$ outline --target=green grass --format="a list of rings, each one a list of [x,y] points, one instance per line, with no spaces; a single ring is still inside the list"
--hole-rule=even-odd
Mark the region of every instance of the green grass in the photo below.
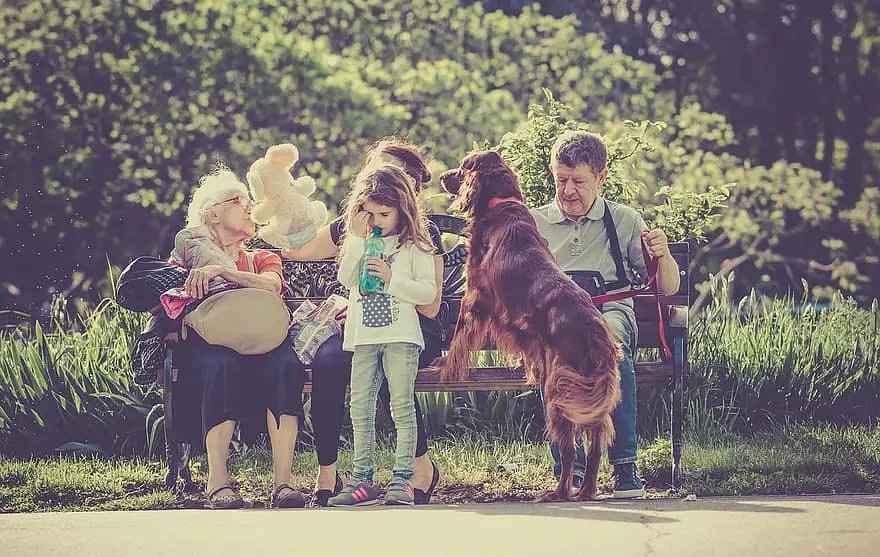
[[[880,492],[880,426],[847,428],[794,426],[774,429],[745,440],[728,435],[711,443],[704,442],[685,445],[683,459],[688,469],[684,490],[702,495],[811,494],[817,493]]]
[[[690,440],[685,445],[683,460],[685,470],[684,485],[678,490],[669,489],[670,443],[663,439],[640,447],[639,473],[648,480],[650,497],[678,497],[692,493],[700,496],[880,492],[880,426],[843,428],[798,426],[774,429],[747,439],[730,434],[710,441]],[[164,465],[139,459],[102,459],[78,457],[23,460],[0,458],[0,512],[172,509],[203,506],[202,493],[170,493],[163,486]],[[530,501],[539,493],[554,486],[551,458],[546,445],[525,441],[501,441],[468,435],[432,441],[430,453],[443,473],[435,500],[442,503]],[[272,485],[270,456],[265,447],[260,446],[232,452],[229,463],[231,476],[245,497],[259,507],[268,503]],[[310,496],[317,466],[313,451],[298,451],[294,460],[293,485]],[[388,484],[394,455],[385,442],[377,455],[377,483]],[[191,464],[198,487],[204,487],[206,467],[203,456]],[[607,494],[612,486],[609,466],[604,461],[600,473],[600,489]],[[340,454],[340,471],[350,470],[352,452],[345,448]],[[517,464],[513,471],[499,471],[499,465]]]

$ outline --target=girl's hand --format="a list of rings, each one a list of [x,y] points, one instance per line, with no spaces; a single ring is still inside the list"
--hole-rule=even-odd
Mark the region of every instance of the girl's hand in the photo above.
[[[226,269],[225,267],[218,265],[205,265],[207,266],[197,268],[190,270],[184,285],[184,290],[187,295],[200,299],[207,294],[209,283],[212,279],[223,275]]]
[[[372,257],[367,260],[365,265],[368,270],[370,275],[378,277],[382,279],[387,286],[390,283],[392,275],[391,269],[389,264],[383,260],[378,258]]]
[[[352,228],[351,233],[356,236],[366,239],[369,234],[369,223],[370,215],[365,211],[360,211],[354,216],[351,228]]]

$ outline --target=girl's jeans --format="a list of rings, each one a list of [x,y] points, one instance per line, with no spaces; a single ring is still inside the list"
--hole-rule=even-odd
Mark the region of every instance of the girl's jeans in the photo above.
[[[414,404],[414,387],[418,366],[420,348],[416,344],[400,342],[396,343],[356,346],[352,356],[351,397],[350,410],[354,435],[354,480],[372,482],[374,471],[375,439],[375,423],[378,394],[383,377],[387,377],[390,394],[392,418],[396,427],[397,440],[393,470],[394,480],[401,481],[411,480],[416,443],[416,420]]]

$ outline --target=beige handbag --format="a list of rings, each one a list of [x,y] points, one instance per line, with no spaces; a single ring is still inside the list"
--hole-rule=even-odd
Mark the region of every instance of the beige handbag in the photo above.
[[[264,354],[280,346],[288,337],[288,330],[290,323],[290,313],[282,298],[276,293],[256,288],[237,288],[215,294],[207,298],[183,318],[183,328],[182,337],[186,340],[186,328],[190,327],[209,344],[225,346],[243,355]],[[249,271],[254,272],[252,253],[247,253]]]

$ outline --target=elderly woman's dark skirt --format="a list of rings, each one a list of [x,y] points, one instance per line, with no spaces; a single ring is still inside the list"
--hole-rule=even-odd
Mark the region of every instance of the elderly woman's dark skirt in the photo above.
[[[253,441],[260,432],[266,432],[266,409],[270,409],[277,421],[283,415],[297,416],[301,421],[304,416],[302,394],[305,377],[304,368],[288,342],[265,354],[245,356],[225,347],[208,344],[190,329],[186,341],[181,343],[175,353],[175,367],[181,370],[174,391],[174,439],[179,442],[189,442],[202,447],[208,431],[220,423],[230,420],[240,422],[242,438]]]

